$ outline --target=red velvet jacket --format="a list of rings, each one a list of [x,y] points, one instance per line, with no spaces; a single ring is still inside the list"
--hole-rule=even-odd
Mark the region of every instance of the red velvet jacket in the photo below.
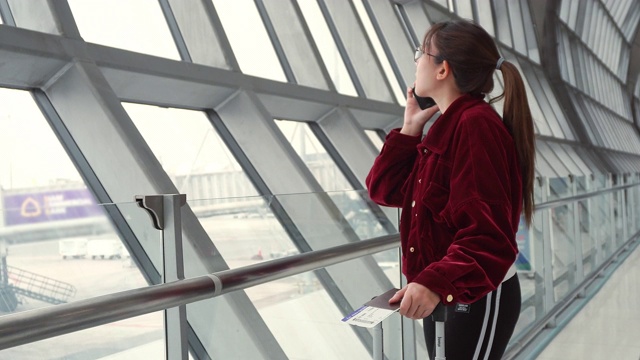
[[[518,162],[513,140],[496,111],[482,99],[464,95],[453,102],[443,115],[438,118],[424,138],[405,135],[396,130],[391,131],[366,180],[371,199],[382,206],[402,207],[400,227],[402,254],[402,270],[408,281],[421,284],[439,294],[445,304],[457,302],[472,303],[495,289],[502,281],[517,255],[516,235],[522,207],[522,188]]]

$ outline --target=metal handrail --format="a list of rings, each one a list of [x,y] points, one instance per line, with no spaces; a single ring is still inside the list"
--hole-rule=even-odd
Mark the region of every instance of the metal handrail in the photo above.
[[[535,210],[541,210],[548,209],[570,204],[575,202],[602,195],[617,191],[624,190],[633,187],[640,186],[640,183],[632,183],[628,184],[615,186],[609,188],[592,191],[581,194],[568,197],[563,197],[559,199],[548,201],[544,203],[538,204],[535,205]]]
[[[399,243],[399,235],[395,234],[286,257],[197,277],[105,295],[54,306],[32,310],[0,317],[0,350],[25,344],[149,313],[217,296],[293,275],[321,268],[398,247]]]

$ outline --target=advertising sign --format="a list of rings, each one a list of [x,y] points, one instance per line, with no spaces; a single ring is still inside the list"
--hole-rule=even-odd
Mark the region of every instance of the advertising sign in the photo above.
[[[10,194],[5,193],[3,197],[4,214],[5,226],[31,224],[52,221],[78,219],[103,215],[103,210],[98,206],[89,190],[85,189],[52,190],[39,192]]]

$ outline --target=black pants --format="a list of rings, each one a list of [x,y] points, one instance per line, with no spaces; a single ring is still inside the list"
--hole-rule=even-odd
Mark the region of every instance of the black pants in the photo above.
[[[512,278],[502,283],[497,289],[471,305],[468,313],[455,312],[453,306],[448,309],[448,316],[445,326],[445,355],[447,359],[458,360],[472,360],[481,359],[497,360],[501,358],[506,349],[519,317],[521,305],[521,294],[518,276],[514,274]],[[434,341],[435,337],[435,324],[429,316],[423,320],[427,349],[431,359],[435,359]]]

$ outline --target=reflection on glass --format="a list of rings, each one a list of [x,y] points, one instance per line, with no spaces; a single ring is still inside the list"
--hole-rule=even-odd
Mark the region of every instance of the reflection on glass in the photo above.
[[[178,60],[181,60],[158,1],[152,0],[139,0],[135,1],[123,0],[94,0],[90,1],[78,0],[69,0],[68,2],[81,35],[85,41],[142,53]]]

